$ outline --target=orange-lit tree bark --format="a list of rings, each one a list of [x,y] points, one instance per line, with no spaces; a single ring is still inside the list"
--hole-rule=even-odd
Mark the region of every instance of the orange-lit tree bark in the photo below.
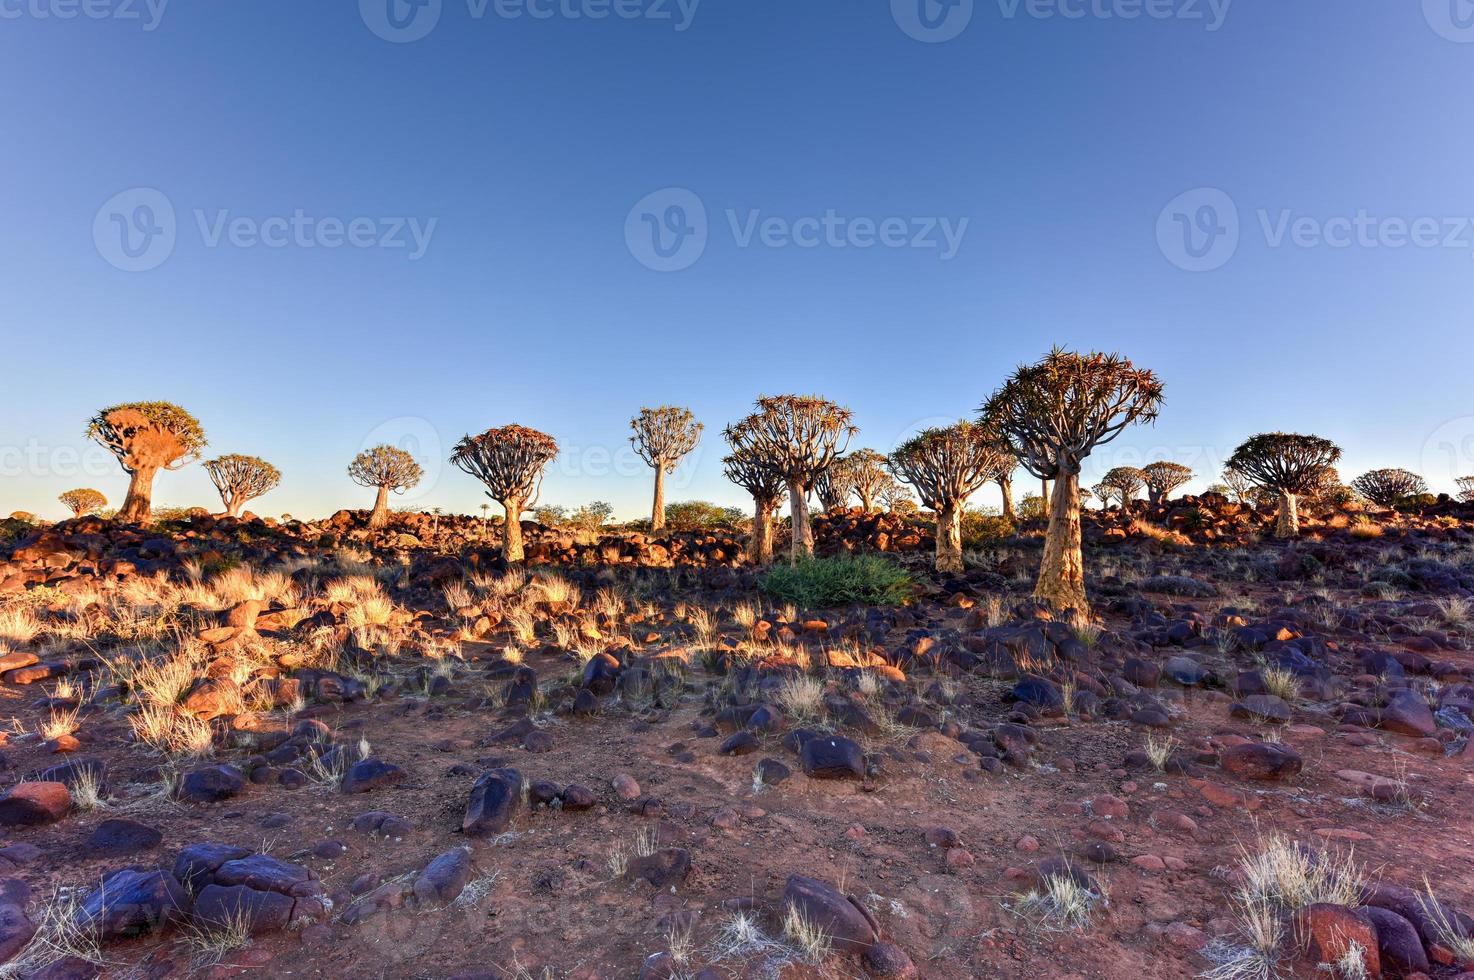
[[[522,512],[536,504],[546,465],[558,456],[557,442],[545,433],[517,425],[503,427],[490,429],[478,436],[466,436],[456,445],[450,460],[456,467],[480,480],[486,487],[486,495],[502,505],[506,515],[501,556],[508,562],[518,562],[525,558],[520,520]]]
[[[774,470],[788,488],[791,513],[792,535],[790,554],[793,562],[813,554],[813,539],[808,510],[808,496],[818,475],[828,468],[847,447],[857,430],[851,423],[851,411],[830,401],[814,396],[784,395],[758,398],[755,413],[726,429],[728,443],[750,449],[754,463]]]
[[[1189,482],[1194,476],[1193,470],[1185,465],[1169,461],[1159,461],[1148,464],[1140,470],[1148,492],[1149,503],[1154,506],[1165,502],[1173,491]]]
[[[999,451],[994,435],[982,425],[962,421],[950,427],[928,429],[902,444],[891,454],[889,462],[896,475],[915,487],[922,504],[935,512],[937,519],[935,568],[940,572],[956,573],[963,570],[961,531],[961,514],[968,498],[998,475],[999,471],[1014,462],[1008,453]]]
[[[1048,503],[1049,522],[1035,596],[1060,610],[1072,608],[1085,615],[1089,609],[1084,587],[1079,478],[1083,462],[1097,446],[1108,443],[1133,423],[1154,421],[1161,408],[1163,385],[1150,370],[1136,368],[1130,361],[1115,354],[1094,353],[1082,355],[1057,348],[1036,364],[1021,366],[982,407],[984,420],[1009,440],[1012,450],[1024,468],[1041,480],[1055,482]]]
[[[159,470],[176,470],[196,459],[206,444],[205,434],[197,419],[179,406],[166,402],[139,402],[122,404],[102,410],[89,423],[87,434],[112,452],[130,477],[130,484],[124,502],[117,515],[118,520],[147,524],[151,518],[152,483]]]
[[[244,504],[269,492],[280,483],[280,474],[276,467],[260,458],[237,454],[229,454],[204,462],[204,467],[220,495],[225,508],[224,516],[238,517]]]
[[[101,510],[107,506],[107,499],[101,492],[91,488],[78,488],[61,493],[58,498],[72,513],[73,517],[78,517]]]
[[[759,464],[752,456],[750,448],[734,445],[732,454],[724,458],[724,470],[729,480],[745,489],[752,497],[754,510],[751,534],[748,549],[749,560],[758,565],[768,565],[773,559],[773,519],[780,502],[784,487],[781,477],[772,468]]]
[[[1279,503],[1276,538],[1294,538],[1299,534],[1298,496],[1315,493],[1325,487],[1328,475],[1342,454],[1340,448],[1322,437],[1288,433],[1268,433],[1253,436],[1238,447],[1228,461],[1226,470],[1236,472],[1261,489],[1278,496]]]
[[[1428,493],[1427,484],[1420,476],[1404,469],[1388,468],[1374,470],[1364,473],[1351,483],[1351,489],[1382,508],[1391,509],[1404,498]]]
[[[636,452],[655,472],[655,480],[651,522],[652,530],[659,531],[665,526],[665,476],[673,471],[680,460],[691,452],[698,444],[703,427],[687,409],[673,406],[662,406],[655,408],[643,408],[631,422],[633,432],[630,441]]]
[[[422,468],[407,451],[388,445],[379,445],[363,451],[349,464],[348,475],[359,485],[377,489],[376,500],[368,522],[370,528],[384,527],[388,520],[388,500],[391,493],[401,494],[419,483],[423,475]]]

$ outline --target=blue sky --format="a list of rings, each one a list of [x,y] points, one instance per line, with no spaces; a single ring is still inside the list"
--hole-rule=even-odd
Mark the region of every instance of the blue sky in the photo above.
[[[0,507],[60,516],[57,492],[92,484],[120,502],[126,478],[81,436],[92,411],[122,400],[173,399],[201,418],[215,452],[257,453],[281,467],[284,483],[255,509],[311,517],[373,499],[345,477],[347,460],[372,441],[404,442],[430,460],[430,480],[405,502],[465,511],[481,503],[479,485],[441,461],[461,434],[515,421],[548,431],[566,447],[544,488],[546,502],[610,501],[624,518],[647,508],[650,474],[627,459],[627,420],[642,404],[687,404],[707,425],[706,439],[669,496],[744,502],[720,474],[720,431],[762,393],[819,392],[853,408],[863,443],[885,451],[917,427],[969,415],[1012,367],[1058,345],[1121,351],[1165,379],[1168,401],[1158,425],[1126,433],[1086,471],[1168,455],[1209,476],[1243,436],[1262,430],[1316,431],[1344,445],[1346,478],[1377,465],[1420,469],[1439,490],[1474,467],[1474,205],[1467,106],[1474,54],[1466,0],[1361,5],[1191,0],[979,0],[950,9],[918,0],[556,0],[445,0],[420,9],[379,0],[328,3],[0,0],[0,161],[0,333],[6,353],[0,421]],[[159,478],[156,503],[219,505],[197,465]],[[675,258],[652,252],[656,226]]]

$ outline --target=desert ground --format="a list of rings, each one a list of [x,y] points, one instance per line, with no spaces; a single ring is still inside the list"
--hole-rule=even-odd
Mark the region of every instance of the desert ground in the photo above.
[[[819,556],[877,556],[905,572],[896,601],[809,608],[777,598],[732,527],[654,533],[569,531],[525,521],[526,561],[504,563],[495,519],[397,512],[376,529],[356,510],[313,523],[184,514],[137,526],[86,516],[51,525],[8,521],[0,565],[0,694],[10,726],[0,741],[0,960],[18,977],[320,976],[325,977],[1474,977],[1470,731],[1474,726],[1474,506],[1443,499],[1394,513],[1352,502],[1303,507],[1298,539],[1274,539],[1275,514],[1211,494],[1084,511],[1086,575],[1094,619],[1059,620],[1031,598],[1045,521],[968,542],[962,573],[935,572],[931,518],[847,508],[813,518]]]

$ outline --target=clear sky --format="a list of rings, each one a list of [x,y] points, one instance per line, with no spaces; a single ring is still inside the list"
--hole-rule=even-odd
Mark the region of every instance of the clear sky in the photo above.
[[[1438,490],[1474,467],[1474,182],[1470,178],[1474,30],[1466,0],[1348,4],[1334,0],[960,0],[639,0],[189,0],[0,0],[0,468],[0,508],[62,516],[56,493],[90,484],[120,503],[126,478],[81,432],[94,410],[119,401],[172,399],[200,417],[214,453],[260,454],[284,471],[282,486],[254,509],[309,517],[373,501],[344,474],[348,459],[373,441],[401,442],[425,457],[429,476],[411,502],[465,512],[481,503],[480,486],[442,461],[460,435],[513,421],[548,431],[566,448],[543,490],[547,503],[611,502],[623,518],[647,508],[650,473],[627,458],[627,420],[642,404],[686,404],[708,427],[694,463],[670,487],[670,498],[745,502],[720,474],[721,431],[761,393],[818,392],[853,408],[863,444],[885,451],[917,427],[970,415],[1013,365],[1059,345],[1120,351],[1164,378],[1168,401],[1158,425],[1127,433],[1086,472],[1166,454],[1209,476],[1243,436],[1262,430],[1316,431],[1344,445],[1346,479],[1377,465],[1420,469]],[[206,475],[196,466],[158,478],[157,505],[219,505]]]

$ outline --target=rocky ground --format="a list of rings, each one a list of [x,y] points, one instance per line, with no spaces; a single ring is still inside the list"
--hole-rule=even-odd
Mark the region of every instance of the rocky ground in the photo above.
[[[85,518],[46,528],[10,525],[0,568],[0,692],[9,726],[0,743],[0,974],[17,976],[710,977],[1474,977],[1473,817],[1474,509],[1443,502],[1414,515],[1313,511],[1294,545],[1268,539],[1269,518],[1213,497],[1089,515],[1086,548],[1096,620],[1055,621],[1028,602],[1041,529],[974,547],[965,576],[929,574],[924,521],[852,512],[818,520],[820,551],[888,551],[917,576],[916,599],[895,608],[794,609],[764,595],[733,531],[608,536],[529,527],[529,567],[507,570],[495,556],[496,527],[474,519],[405,514],[378,532],[347,511],[315,524],[199,518],[138,530]]]

